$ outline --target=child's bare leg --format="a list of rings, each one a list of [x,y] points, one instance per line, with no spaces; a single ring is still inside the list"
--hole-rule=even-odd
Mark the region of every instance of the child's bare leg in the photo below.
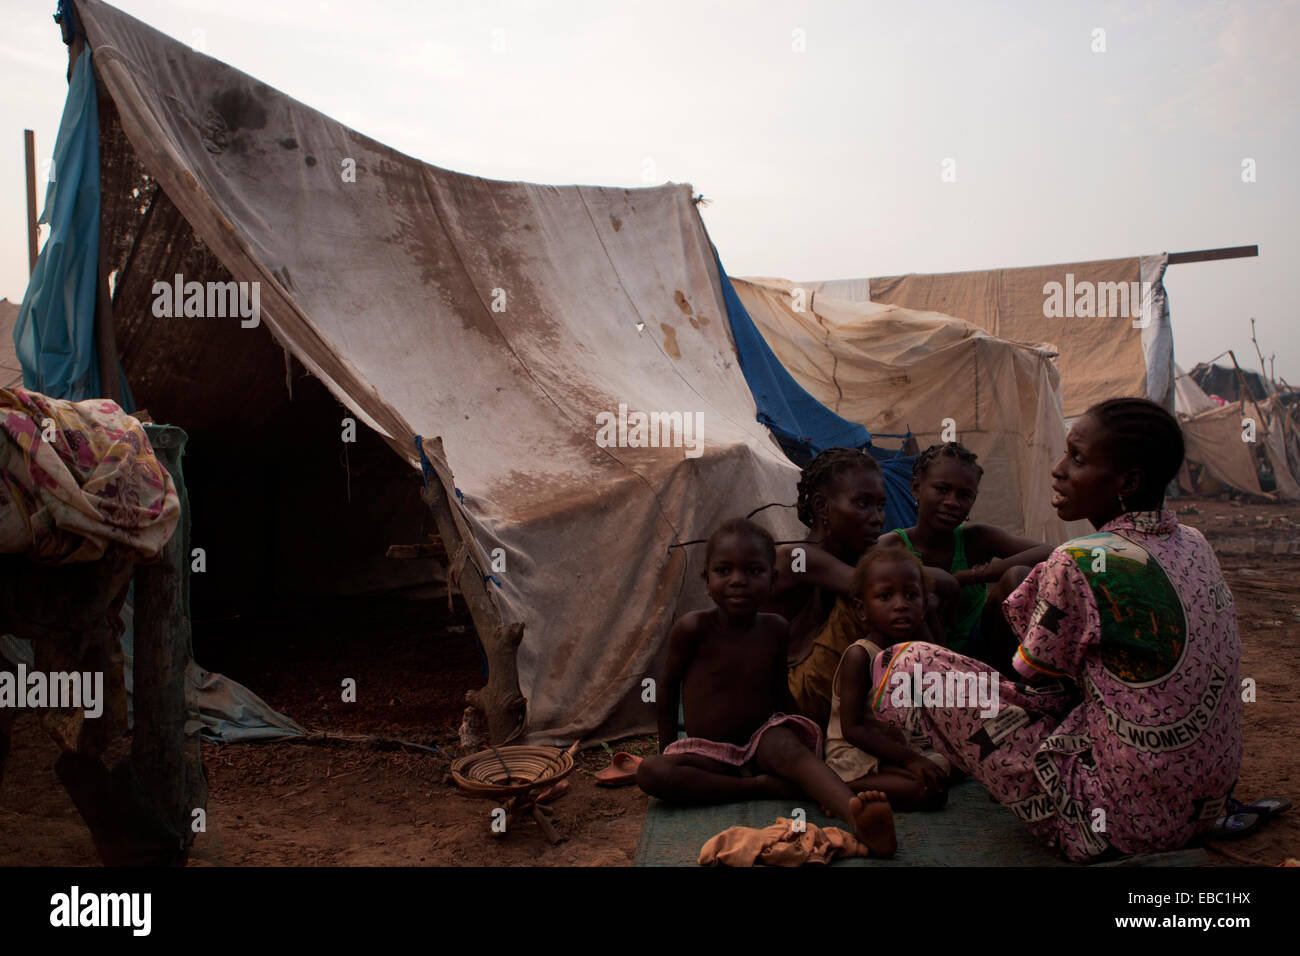
[[[746,777],[739,776],[739,768],[696,754],[674,754],[646,757],[637,770],[637,785],[648,794],[672,803],[701,805],[723,803],[751,799],[794,796],[797,791],[788,781],[766,775]]]
[[[763,772],[792,782],[817,803],[851,826],[858,837],[876,854],[892,855],[893,837],[892,813],[887,802],[883,803],[884,811],[872,810],[864,816],[861,807],[865,801],[859,801],[859,811],[854,813],[853,802],[857,799],[847,784],[816,755],[806,747],[795,733],[783,726],[776,726],[764,733],[757,748],[756,761]],[[881,821],[886,814],[888,819],[887,839]],[[882,793],[876,800],[886,801]]]
[[[884,793],[893,809],[899,811],[913,811],[917,810],[932,811],[941,809],[946,803],[947,793],[944,789],[924,791],[920,781],[914,776],[897,767],[883,765],[878,772],[862,776],[847,783],[852,792],[872,791]]]

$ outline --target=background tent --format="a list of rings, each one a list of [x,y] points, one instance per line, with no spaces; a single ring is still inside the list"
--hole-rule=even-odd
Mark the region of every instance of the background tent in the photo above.
[[[1240,402],[1204,411],[1191,417],[1181,419],[1188,464],[1200,466],[1203,475],[1239,491],[1258,495],[1264,492],[1259,483],[1258,466],[1253,446],[1243,440],[1243,410]],[[1193,481],[1185,468],[1184,486],[1190,491],[1212,492],[1218,490],[1201,480]]]
[[[284,565],[326,566],[347,533],[376,546],[405,527],[405,540],[420,540],[428,516],[417,495],[423,454],[469,540],[452,562],[483,582],[499,618],[527,625],[517,665],[533,742],[590,740],[653,727],[653,706],[641,700],[643,678],[656,673],[664,636],[676,614],[703,605],[702,548],[673,547],[705,535],[722,520],[769,503],[793,501],[797,471],[763,425],[733,337],[749,319],[727,306],[725,281],[687,185],[632,190],[495,182],[443,170],[404,156],[95,0],[74,4],[93,55],[99,85],[102,212],[118,349],[138,405],[192,433],[186,474],[208,490],[192,494],[196,536],[210,534],[209,564],[292,573]],[[159,306],[177,274],[188,281],[256,283],[261,302],[256,322],[208,316],[170,317]],[[702,426],[691,446],[680,432],[650,446],[600,441],[601,416],[620,416],[661,411]],[[403,480],[379,473],[378,457],[343,443],[331,400],[374,430],[404,469]],[[348,478],[352,505],[322,501],[317,490],[340,480],[337,462],[356,452],[376,473]],[[782,539],[801,533],[791,509],[768,509],[759,517]],[[303,470],[297,458],[319,444],[327,448],[333,475]],[[222,507],[227,521],[202,523],[203,508]],[[837,416],[804,410],[830,431]]]
[[[1180,416],[1186,447],[1187,467],[1183,469],[1179,482],[1186,490],[1209,493],[1221,490],[1205,478],[1244,493],[1259,495],[1269,493],[1284,501],[1300,501],[1300,429],[1291,410],[1278,395],[1261,402],[1237,401],[1189,416]]]
[[[22,370],[13,345],[13,332],[20,307],[6,298],[0,298],[0,388],[8,388],[22,384]]]
[[[1199,363],[1188,374],[1204,392],[1210,395],[1217,395],[1231,402],[1243,399],[1251,399],[1262,401],[1269,396],[1269,390],[1264,378],[1260,373],[1249,370],[1215,364]],[[1244,377],[1248,394],[1242,395],[1242,381]]]
[[[1225,486],[1247,494],[1274,493],[1282,501],[1300,501],[1300,430],[1286,393],[1269,396],[1262,375],[1242,369],[1249,395],[1243,400],[1240,396],[1242,377],[1236,369],[1201,363],[1189,374],[1176,367],[1176,410],[1183,428],[1187,462],[1178,480],[1183,490],[1213,493]],[[1223,407],[1211,399],[1200,383],[1209,384],[1217,396],[1232,399]],[[1246,440],[1252,434],[1247,423],[1253,423],[1254,442]]]
[[[1162,282],[1168,256],[1150,256],[1030,267],[941,274],[910,274],[901,276],[799,283],[802,288],[837,298],[897,305],[914,310],[937,312],[964,319],[1002,339],[1028,344],[1047,343],[1059,354],[1062,410],[1067,420],[1076,418],[1095,402],[1120,395],[1139,395],[1173,409],[1173,346],[1166,292]],[[1059,283],[1059,298],[1052,301],[1051,283]]]
[[[792,282],[775,279],[731,280],[748,313],[782,363],[813,396],[844,417],[893,432],[913,430],[921,447],[940,441],[944,418],[953,418],[959,439],[979,455],[985,472],[973,517],[1056,544],[1089,530],[1084,522],[1062,523],[1051,506],[1050,471],[1063,453],[1066,429],[1061,415],[1057,373],[1048,351],[1004,341],[951,316],[871,303],[839,301],[824,293],[806,298]]]

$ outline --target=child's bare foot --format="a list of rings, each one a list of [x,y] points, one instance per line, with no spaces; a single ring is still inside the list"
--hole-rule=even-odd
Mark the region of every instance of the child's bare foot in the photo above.
[[[892,812],[885,793],[878,791],[863,791],[850,800],[850,810],[852,815],[855,835],[874,855],[888,858],[895,854],[897,845]]]

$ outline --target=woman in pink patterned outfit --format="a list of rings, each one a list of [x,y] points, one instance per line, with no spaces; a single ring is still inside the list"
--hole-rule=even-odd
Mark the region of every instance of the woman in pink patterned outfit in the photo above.
[[[1183,441],[1177,422],[1164,409],[1143,399],[1113,399],[1094,406],[1069,429],[1066,455],[1053,471],[1054,508],[1063,520],[1089,519],[1098,533],[1068,541],[1034,569],[1005,603],[1005,615],[1021,641],[1013,664],[1026,683],[998,682],[996,707],[936,706],[934,698],[911,692],[913,685],[954,688],[964,681],[998,681],[995,669],[940,647],[917,642],[897,646],[877,658],[873,701],[881,718],[928,735],[938,751],[982,783],[1041,838],[1075,861],[1092,861],[1121,854],[1173,850],[1214,824],[1238,775],[1242,753],[1239,639],[1232,599],[1212,550],[1198,530],[1182,526],[1163,504],[1163,491],[1183,461]]]

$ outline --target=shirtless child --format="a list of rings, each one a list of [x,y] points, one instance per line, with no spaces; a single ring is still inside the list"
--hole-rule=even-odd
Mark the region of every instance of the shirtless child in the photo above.
[[[644,792],[670,802],[703,804],[769,797],[795,798],[801,791],[845,822],[873,855],[892,856],[896,848],[892,813],[884,793],[869,790],[856,795],[820,758],[821,731],[813,721],[783,712],[792,708],[785,674],[789,627],[782,617],[757,610],[769,599],[775,578],[773,540],[765,530],[742,518],[725,522],[707,541],[705,578],[714,609],[691,612],[679,619],[670,632],[668,658],[658,700],[659,755],[647,758],[638,769],[637,782]],[[676,740],[679,689],[684,698],[687,739]]]

